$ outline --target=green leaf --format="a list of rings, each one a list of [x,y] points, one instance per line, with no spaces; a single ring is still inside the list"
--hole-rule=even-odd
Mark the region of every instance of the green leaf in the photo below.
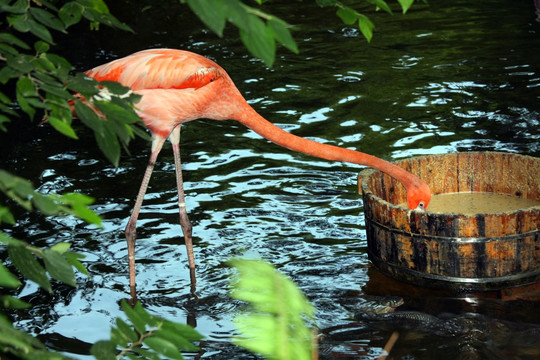
[[[11,237],[5,233],[1,231],[0,232],[0,243],[13,246],[26,246],[27,244],[26,242],[19,240],[15,238]]]
[[[193,345],[185,335],[185,331],[183,331],[187,329],[182,329],[182,331],[178,331],[174,328],[169,328],[165,329],[163,328],[152,333],[156,337],[164,339],[168,341],[173,344],[175,348],[187,351],[196,351],[200,349],[197,346]],[[185,325],[186,328],[190,328],[199,336],[192,340],[199,340],[200,336],[194,329],[187,325]]]
[[[0,262],[0,286],[4,287],[15,288],[16,288],[22,285],[20,281],[6,268],[2,262]]]
[[[80,259],[84,258],[84,255],[72,252],[66,252],[64,255],[68,262],[73,266],[81,273],[88,276],[89,272],[79,260]]]
[[[3,308],[20,309],[25,309],[31,307],[31,304],[28,303],[14,297],[7,295],[0,295],[0,304]]]
[[[49,51],[50,47],[51,46],[47,43],[43,41],[38,41],[34,43],[34,48],[36,52],[36,53],[40,54]]]
[[[9,24],[13,27],[18,31],[24,33],[30,31],[30,25],[27,17],[25,13],[24,15],[20,15],[8,16],[7,19]]]
[[[359,14],[358,23],[359,28],[362,33],[369,43],[371,40],[373,35],[373,31],[374,25],[367,17],[361,14]]]
[[[8,117],[2,114],[0,114],[0,130],[7,132],[7,128],[2,124],[8,123],[12,122],[11,121]]]
[[[138,303],[132,308],[124,299],[121,305],[124,312],[128,317],[128,318],[138,332],[142,334],[146,332],[146,323],[145,316],[141,314],[141,308],[143,312],[142,306]],[[139,309],[136,308],[139,307]]]
[[[0,206],[0,224],[5,223],[12,225],[15,225],[15,220],[8,207]]]
[[[73,211],[73,215],[74,215],[90,224],[94,224],[100,226],[101,226],[102,220],[100,216],[93,211],[87,207],[80,204],[73,204],[72,207]]]
[[[279,19],[273,17],[268,20],[268,24],[274,34],[274,37],[283,45],[290,50],[297,54],[299,53],[298,47],[291,34],[289,30],[289,25],[285,22]]]
[[[32,96],[35,92],[34,84],[32,82],[28,77],[21,77],[17,82],[17,92],[16,90],[17,101],[22,110],[30,116],[30,119],[33,119],[35,114],[36,114],[36,110],[31,106],[26,96]]]
[[[281,314],[285,308],[292,313],[304,314],[311,316],[314,310],[305,297],[298,289],[291,280],[287,278],[278,272],[270,265],[263,262],[237,259],[230,262],[240,273],[239,279],[237,284],[235,284],[231,296],[237,299],[251,303],[257,311],[268,312],[274,314]],[[284,306],[284,298],[287,298],[286,306]]]
[[[0,315],[0,347],[4,349],[9,348],[13,350],[28,354],[31,353],[36,355],[36,350],[45,350],[45,346],[37,339],[23,332],[17,330],[13,328],[12,324],[2,315]]]
[[[66,28],[77,23],[81,20],[82,16],[83,8],[80,4],[74,1],[72,1],[63,5],[60,9],[58,13],[59,17],[63,22]]]
[[[47,119],[50,124],[59,132],[69,137],[74,139],[78,139],[78,138],[74,130],[71,126],[71,125],[55,117],[51,116],[50,115]]]
[[[140,121],[140,119],[135,112],[130,109],[125,108],[114,102],[115,99],[113,97],[113,101],[95,101],[94,103],[99,110],[104,114],[107,120],[119,123],[135,123]]]
[[[311,359],[312,347],[312,333],[305,323],[305,318],[313,318],[314,308],[291,280],[280,274],[270,265],[260,261],[236,259],[228,262],[238,270],[239,275],[232,283],[231,297],[248,302],[252,308],[252,314],[239,316],[234,320],[241,335],[234,340],[237,344],[271,359]]]
[[[134,330],[132,330],[134,329],[121,319],[117,317],[116,321],[116,325],[119,335],[121,335],[126,343],[131,343],[136,342],[139,338],[137,334]]]
[[[401,5],[403,14],[405,14],[412,5],[414,1],[415,0],[398,0],[398,1],[400,4]]]
[[[34,67],[32,63],[33,57],[28,55],[22,54],[17,54],[16,56],[6,55],[6,62],[8,66],[22,73],[28,73],[34,70]]]
[[[13,264],[21,273],[24,277],[37,283],[41,287],[50,293],[52,293],[52,288],[48,279],[45,271],[32,254],[25,246],[8,246],[8,253]]]
[[[26,21],[28,22],[29,30],[31,33],[43,40],[51,44],[53,44],[53,40],[52,36],[47,27],[33,20],[29,19]]]
[[[9,54],[15,56],[18,54],[19,50],[14,47],[0,41],[0,54]]]
[[[367,0],[370,2],[376,5],[378,9],[379,8],[382,9],[388,13],[392,15],[393,13],[391,9],[388,5],[384,0]]]
[[[143,342],[155,351],[168,357],[173,359],[182,360],[184,359],[180,352],[178,350],[172,343],[165,339],[155,336],[145,338]]]
[[[223,35],[223,31],[225,27],[226,21],[225,15],[224,13],[223,2],[219,0],[187,0],[188,5],[192,10],[201,20],[207,26],[213,31],[221,37]]]
[[[64,57],[50,53],[46,53],[41,56],[46,57],[46,59],[53,63],[56,69],[55,77],[59,79],[64,84],[67,80],[67,76],[69,72],[74,68]]]
[[[82,194],[76,193],[68,193],[61,196],[58,200],[72,208],[63,210],[72,215],[76,216],[82,219],[91,224],[101,226],[101,218],[93,211],[86,206],[93,203],[94,199],[88,196]]]
[[[10,66],[5,66],[1,68],[0,69],[0,83],[5,84],[11,79],[13,78],[17,78],[22,75],[22,72]],[[12,56],[7,56],[8,59],[14,57]]]
[[[343,7],[338,9],[336,13],[346,25],[351,25],[355,23],[358,18],[358,14],[354,9],[347,7]]]
[[[45,215],[49,216],[58,214],[59,210],[59,206],[48,196],[45,195],[38,192],[35,192],[33,196],[32,201],[35,207],[41,212]]]
[[[33,83],[29,77],[25,76],[26,77],[21,77],[17,82],[16,87],[17,91],[23,96],[27,97],[28,96],[33,96],[37,95],[35,87]]]
[[[337,5],[337,1],[335,0],[316,0],[316,3],[321,7],[331,6],[335,6]]]
[[[204,337],[192,327],[185,324],[181,324],[170,321],[165,321],[161,327],[163,331],[171,332],[177,335],[181,335],[184,338],[190,341],[195,341],[200,340]],[[183,350],[188,350],[190,349],[179,343],[178,344],[174,343]]]
[[[30,46],[29,46],[23,41],[18,38],[12,34],[8,33],[0,33],[0,42],[6,43],[20,47],[27,50],[30,50]]]
[[[18,177],[4,170],[0,169],[0,185],[2,185],[2,190],[4,190],[12,188],[16,185],[19,179]]]
[[[43,53],[38,57],[36,58],[34,64],[37,70],[34,74],[35,77],[40,80],[44,83],[49,84],[56,84],[57,80],[50,75],[52,74],[56,74],[57,70],[53,63],[45,56],[47,55]],[[40,89],[42,86],[40,83]]]
[[[248,22],[250,16],[254,16],[252,14],[248,13],[248,9],[252,9],[250,7],[237,0],[222,2],[224,7],[223,11],[226,19],[237,27],[242,30],[248,30],[249,26]]]
[[[69,98],[71,94],[63,88],[63,87],[60,83],[56,82],[52,83],[40,83],[39,85],[40,89],[41,89],[51,94],[59,97],[60,98],[65,99]],[[51,65],[48,66],[54,66],[51,62],[46,59],[43,59],[43,61],[49,61],[47,62]],[[49,69],[49,70],[54,71],[54,67],[53,69]]]
[[[283,345],[276,340],[275,335],[277,332],[276,326],[277,324],[274,318],[267,315],[253,315],[245,315],[237,316],[234,320],[235,326],[243,336],[234,338],[233,342],[240,346],[244,347],[252,352],[260,354],[269,359],[282,359],[277,357],[276,357],[280,350],[275,348]],[[290,357],[283,357],[284,359]]]
[[[251,53],[255,56],[262,59],[267,66],[271,67],[275,58],[275,42],[271,28],[266,26],[264,22],[256,16],[249,16],[249,28],[246,30],[240,30],[240,36],[242,41]]]
[[[75,100],[74,107],[78,118],[87,126],[92,129],[96,133],[100,133],[103,131],[104,123],[103,119],[99,118],[97,114],[89,107],[84,104],[79,100]]]
[[[143,349],[142,347],[137,347],[131,350],[138,353],[141,356],[136,358],[138,359],[142,359],[147,360],[147,359],[152,360],[162,360],[162,358],[152,350]]]
[[[50,248],[51,250],[56,252],[60,254],[64,254],[65,253],[70,249],[71,245],[70,243],[62,242],[61,242],[54,245]]]
[[[107,126],[107,123],[103,122],[104,124],[103,128],[101,132],[95,132],[95,137],[99,148],[111,163],[116,167],[118,167],[121,151],[120,143],[117,138],[115,133],[112,131],[111,126]]]
[[[29,210],[32,208],[31,203],[29,199],[34,195],[34,189],[31,183],[27,180],[19,177],[13,176],[15,182],[12,186],[8,194],[11,198],[15,200],[22,206]]]
[[[131,129],[135,135],[136,136],[143,139],[147,141],[151,141],[151,136],[149,136],[148,131],[146,128],[142,128],[137,126],[132,126]]]
[[[67,88],[73,91],[82,94],[86,98],[90,98],[99,92],[98,86],[98,82],[94,79],[87,76],[83,73],[77,73],[70,81],[67,85]]]
[[[86,0],[82,1],[78,1],[85,6],[86,6],[95,10],[101,14],[109,14],[109,10],[106,4],[103,0]]]
[[[45,249],[43,252],[43,259],[45,263],[46,268],[51,277],[63,283],[76,287],[77,285],[72,266],[61,254],[56,251],[49,249]]]
[[[115,95],[120,95],[118,96],[124,95],[131,91],[131,89],[117,82],[111,81],[101,81],[99,86],[103,86],[106,87],[109,92]]]
[[[105,360],[116,359],[116,348],[115,344],[111,341],[98,341],[91,347],[90,352],[97,360]]]
[[[25,77],[24,78],[20,78],[18,82],[17,83],[17,88],[16,95],[17,101],[21,109],[22,110],[32,119],[34,118],[36,110],[35,109],[30,103],[28,98],[23,95],[19,89],[19,83],[20,83],[25,79],[29,79]]]
[[[95,199],[89,196],[79,193],[67,193],[63,195],[61,200],[65,203],[68,204],[90,205],[94,203]]]
[[[65,32],[65,28],[64,23],[53,14],[48,11],[38,7],[30,7],[29,11],[32,16],[38,21],[45,26],[61,32]]]

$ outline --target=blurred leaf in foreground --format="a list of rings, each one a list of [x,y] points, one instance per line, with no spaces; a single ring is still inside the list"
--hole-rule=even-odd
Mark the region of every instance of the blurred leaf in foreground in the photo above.
[[[268,359],[283,360],[308,360],[312,358],[313,335],[311,330],[305,322],[314,318],[314,308],[304,295],[290,279],[281,274],[271,265],[262,261],[239,259],[234,259],[229,263],[238,270],[239,274],[232,282],[231,297],[248,302],[251,308],[249,313],[240,315],[235,318],[235,323],[241,335],[234,339],[235,343],[253,352],[263,355]]]

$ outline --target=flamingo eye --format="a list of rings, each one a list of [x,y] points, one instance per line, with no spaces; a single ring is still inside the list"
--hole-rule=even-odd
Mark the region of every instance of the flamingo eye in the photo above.
[[[425,204],[424,202],[420,202],[415,210],[425,210]]]

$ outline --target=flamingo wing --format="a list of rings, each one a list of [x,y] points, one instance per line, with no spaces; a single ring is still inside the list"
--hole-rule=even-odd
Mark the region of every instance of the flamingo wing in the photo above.
[[[110,62],[87,71],[87,75],[99,81],[115,81],[134,90],[165,89],[197,89],[204,86],[220,77],[224,76],[225,72],[221,67],[211,60],[203,56],[186,51],[169,49],[152,49],[138,52],[126,57]]]

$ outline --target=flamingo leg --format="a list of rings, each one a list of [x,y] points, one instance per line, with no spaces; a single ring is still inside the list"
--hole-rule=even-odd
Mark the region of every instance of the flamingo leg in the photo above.
[[[133,300],[137,299],[136,298],[135,267],[135,253],[136,231],[136,224],[147,188],[159,153],[166,139],[158,136],[154,136],[152,142],[152,150],[135,203],[133,210],[125,230],[125,234],[127,242],[129,267],[129,276],[130,292]]]
[[[180,149],[179,148],[181,124],[174,128],[170,135],[169,139],[172,145],[174,157],[176,174],[176,178],[178,193],[178,200],[180,224],[182,228],[184,236],[186,247],[191,278],[191,288],[194,292],[196,283],[195,274],[195,262],[192,241],[192,226],[187,213],[183,184],[183,179],[181,165]]]

